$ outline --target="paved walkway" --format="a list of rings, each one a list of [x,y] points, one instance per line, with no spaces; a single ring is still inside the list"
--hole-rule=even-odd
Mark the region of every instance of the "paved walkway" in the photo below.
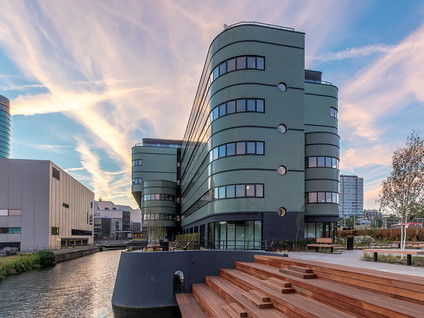
[[[424,277],[424,268],[404,265],[392,264],[379,262],[367,261],[364,260],[362,250],[355,250],[351,251],[343,250],[333,254],[317,252],[288,252],[289,257],[301,259],[310,260],[329,263],[350,266],[365,268],[402,274],[409,275],[420,276]]]

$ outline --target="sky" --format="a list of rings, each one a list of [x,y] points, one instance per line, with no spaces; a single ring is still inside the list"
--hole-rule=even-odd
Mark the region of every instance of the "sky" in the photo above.
[[[364,209],[378,208],[376,201],[383,180],[391,171],[391,156],[395,150],[405,145],[407,135],[414,129],[424,133],[424,2],[418,0],[398,1],[391,0],[231,1],[167,1],[163,0],[65,1],[46,0],[40,1],[3,0],[0,9],[0,95],[10,98],[12,117],[12,158],[51,160],[96,193],[94,197],[136,207],[131,194],[131,147],[145,137],[182,139],[210,43],[224,26],[243,21],[254,21],[291,27],[305,33],[305,68],[322,71],[324,79],[339,87],[339,133],[341,137],[341,173],[364,177]]]

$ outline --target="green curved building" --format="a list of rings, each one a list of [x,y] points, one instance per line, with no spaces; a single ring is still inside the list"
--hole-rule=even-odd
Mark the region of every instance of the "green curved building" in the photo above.
[[[172,240],[174,232],[199,233],[200,244],[212,248],[235,249],[259,249],[266,242],[306,237],[332,237],[339,213],[339,143],[337,114],[338,110],[338,89],[330,83],[321,81],[321,72],[304,70],[304,33],[288,28],[251,22],[243,22],[228,27],[214,39],[209,49],[185,133],[182,142],[156,139],[143,139],[143,145],[133,146],[133,194],[143,213],[144,229],[154,217],[155,225],[163,229],[162,234]],[[152,206],[151,194],[160,199]],[[176,195],[166,201],[165,195]]]

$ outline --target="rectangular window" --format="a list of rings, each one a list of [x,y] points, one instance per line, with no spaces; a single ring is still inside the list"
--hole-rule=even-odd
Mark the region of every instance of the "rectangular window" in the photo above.
[[[218,158],[218,147],[217,147],[213,149],[213,160],[219,159]]]
[[[245,112],[246,110],[246,100],[244,99],[240,99],[238,100],[237,101],[237,112]]]
[[[225,197],[225,191],[226,187],[225,186],[223,187],[219,187],[218,190],[218,195],[219,199],[224,199]]]
[[[160,200],[160,194],[155,194],[154,200]]]
[[[59,235],[59,227],[51,227],[51,235]]]
[[[259,99],[257,100],[256,101],[256,111],[259,112],[264,112],[264,100]]]
[[[317,157],[309,157],[308,160],[308,166],[309,168],[313,167],[317,167]]]
[[[256,60],[256,68],[262,70],[264,70],[264,58],[262,57],[257,57]]]
[[[227,144],[227,156],[231,156],[235,155],[235,143],[231,143]]]
[[[325,203],[325,192],[318,192],[318,203]]]
[[[221,117],[225,115],[226,115],[226,104],[223,104],[219,106],[219,117]]]
[[[318,167],[325,167],[325,158],[323,157],[318,157]]]
[[[338,169],[338,160],[336,158],[332,158],[332,168]]]
[[[237,57],[237,67],[238,71],[240,69],[245,69],[246,67],[246,57]]]
[[[220,76],[226,73],[226,62],[224,62],[220,64],[219,67],[219,74]]]
[[[243,185],[236,185],[236,197],[245,197],[245,191],[246,187],[243,183]]]
[[[254,197],[255,195],[255,185],[246,185],[246,196],[249,197]]]
[[[227,104],[227,112],[228,114],[236,112],[235,111],[235,101],[229,101]]]
[[[256,150],[255,152],[255,147],[256,143],[254,142],[247,142],[247,154],[255,154]]]
[[[8,210],[7,209],[5,210],[0,210],[0,216],[8,216]]]
[[[330,192],[326,192],[326,203],[331,203],[332,201],[332,193]]]
[[[213,199],[218,199],[218,188],[214,188],[213,191]]]
[[[263,185],[261,184],[256,184],[256,197],[264,197],[263,189]]]
[[[246,145],[246,143],[244,142],[237,142],[236,147],[236,154],[238,155],[245,154],[246,150],[245,151]]]
[[[316,203],[317,201],[317,192],[311,192],[310,194],[309,192],[308,201],[310,203]]]
[[[0,227],[0,234],[7,234],[9,232],[9,228],[5,227]]]
[[[264,142],[258,142],[256,143],[257,151],[256,149],[256,154],[263,155],[264,153]]]
[[[219,66],[217,66],[213,71],[213,80],[217,79],[219,76]]]
[[[10,227],[9,230],[9,234],[21,234],[21,228],[19,227]]]
[[[217,108],[214,108],[213,113],[213,120],[215,120],[219,118],[219,107],[215,107]]]
[[[62,206],[69,209],[69,204],[65,203],[63,203]]]
[[[337,197],[337,193],[332,193],[332,203],[338,203]]]
[[[247,68],[256,68],[256,58],[254,57],[249,57],[251,56],[247,57]]]
[[[55,179],[60,180],[60,171],[53,167],[52,168],[52,174],[53,178],[57,178]]]
[[[248,99],[247,102],[247,111],[249,111],[254,112],[255,110],[255,100],[253,99]]]
[[[21,216],[21,210],[19,209],[10,209],[9,212],[9,216]]]
[[[235,70],[236,68],[236,59],[234,58],[227,61],[227,71],[230,72]]]
[[[229,198],[234,198],[235,196],[235,187],[234,185],[230,185],[226,187],[227,195],[226,197]]]
[[[330,157],[326,157],[325,159],[326,161],[325,166],[331,168],[332,166],[332,158]]]
[[[226,155],[226,145],[221,145],[223,146],[219,146],[219,158],[225,157]]]

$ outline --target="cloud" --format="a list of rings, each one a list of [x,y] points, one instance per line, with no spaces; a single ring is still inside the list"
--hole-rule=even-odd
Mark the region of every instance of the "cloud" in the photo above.
[[[378,44],[374,44],[361,47],[355,47],[344,50],[337,52],[330,52],[323,55],[319,56],[314,59],[315,60],[326,62],[331,61],[338,61],[348,59],[360,58],[379,53],[387,53],[394,49],[394,45]]]

